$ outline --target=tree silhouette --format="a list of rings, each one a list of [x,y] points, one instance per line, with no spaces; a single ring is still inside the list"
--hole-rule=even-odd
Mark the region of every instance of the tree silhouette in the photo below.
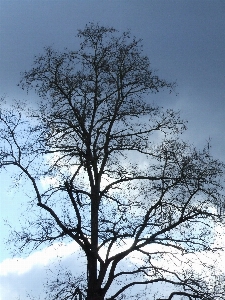
[[[164,110],[150,102],[150,95],[165,88],[173,92],[174,84],[161,79],[151,70],[149,60],[142,52],[141,41],[130,36],[129,32],[119,35],[115,29],[89,23],[77,36],[82,39],[79,50],[73,51],[56,52],[51,48],[46,48],[44,54],[35,58],[34,67],[28,72],[24,73],[20,85],[25,89],[34,89],[39,97],[39,103],[26,107],[19,102],[10,108],[2,106],[1,113],[1,141],[0,164],[2,170],[9,165],[19,170],[18,183],[24,178],[29,181],[34,191],[29,207],[30,213],[35,210],[35,217],[28,216],[27,222],[21,230],[17,229],[11,239],[19,250],[30,247],[36,248],[44,243],[51,244],[57,241],[75,241],[84,253],[87,261],[87,274],[82,278],[73,278],[69,270],[63,280],[58,279],[50,284],[50,299],[71,299],[104,300],[123,299],[128,292],[134,293],[133,286],[147,286],[146,295],[151,295],[154,286],[166,284],[169,288],[166,296],[156,295],[156,299],[174,299],[178,295],[182,299],[222,299],[219,293],[215,293],[206,282],[206,275],[194,272],[193,266],[200,252],[213,253],[216,258],[217,253],[212,241],[217,224],[223,223],[224,191],[223,184],[224,164],[210,157],[208,146],[200,152],[178,137],[186,128],[185,124],[180,118],[178,113],[171,109]],[[48,180],[51,184],[42,189],[41,180]]]

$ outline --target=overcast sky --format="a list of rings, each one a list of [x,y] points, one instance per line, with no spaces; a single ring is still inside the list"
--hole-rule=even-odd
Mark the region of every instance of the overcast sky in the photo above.
[[[0,0],[0,96],[5,95],[8,101],[13,98],[20,99],[28,97],[17,85],[20,79],[20,73],[31,68],[34,56],[43,52],[43,48],[49,45],[61,50],[66,47],[76,50],[78,46],[78,41],[75,37],[78,29],[83,29],[88,22],[97,22],[101,25],[113,26],[121,32],[130,29],[132,34],[143,39],[144,51],[149,58],[153,69],[157,69],[160,76],[170,81],[176,80],[178,95],[160,94],[151,99],[160,105],[181,111],[181,116],[188,121],[188,130],[185,137],[199,148],[206,144],[210,137],[212,146],[212,152],[215,157],[225,161],[225,0],[154,0],[48,0],[26,0]],[[0,185],[1,230],[0,239],[1,244],[0,261],[6,265],[5,259],[10,258],[10,253],[3,244],[3,240],[8,234],[7,228],[3,226],[3,218],[15,225],[20,214],[23,194],[9,190],[9,175],[1,173],[0,178]],[[12,277],[18,282],[23,281],[25,277],[17,277],[19,273],[15,270],[6,274],[0,273],[5,284],[9,284],[9,277],[12,283]],[[35,268],[33,277],[39,276],[40,269]],[[6,294],[1,293],[0,300],[6,300]],[[8,289],[17,296],[17,290],[12,292],[10,285]],[[30,102],[36,102],[31,97]],[[30,274],[25,272],[26,276]]]

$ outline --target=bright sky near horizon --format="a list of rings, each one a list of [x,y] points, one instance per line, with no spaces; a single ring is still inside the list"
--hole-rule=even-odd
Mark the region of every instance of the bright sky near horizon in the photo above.
[[[112,26],[122,32],[130,29],[132,34],[139,38],[143,39],[144,52],[150,59],[152,68],[158,70],[158,74],[169,81],[177,81],[176,91],[179,95],[164,93],[151,97],[154,102],[159,105],[181,111],[181,116],[188,121],[188,129],[184,136],[198,148],[203,147],[211,138],[212,152],[215,157],[225,162],[225,0],[219,0],[127,0],[94,0],[40,0],[36,1],[26,0],[0,0],[0,96],[5,96],[9,104],[11,99],[24,99],[30,97],[30,104],[35,105],[35,96],[29,96],[16,85],[20,79],[20,72],[31,69],[34,56],[42,53],[45,46],[52,46],[56,49],[61,50],[66,47],[75,50],[79,47],[76,37],[77,29],[83,29],[88,22],[97,22],[101,25]],[[0,279],[10,292],[12,300],[16,300],[19,294],[25,296],[25,290],[31,286],[35,291],[35,280],[39,280],[42,276],[44,271],[43,263],[34,265],[32,261],[38,262],[37,256],[29,256],[26,261],[33,267],[23,268],[23,273],[19,272],[18,264],[24,265],[24,260],[10,260],[10,254],[3,242],[9,232],[3,221],[5,219],[14,226],[18,225],[20,215],[24,210],[26,198],[23,191],[18,190],[14,191],[11,187],[10,169],[8,173],[0,172],[0,224],[1,228],[0,239],[1,248],[0,253]],[[8,295],[0,293],[0,300],[9,300]],[[47,267],[52,258],[45,253]],[[6,269],[10,267],[10,272],[4,273]],[[11,291],[14,284],[15,291]]]

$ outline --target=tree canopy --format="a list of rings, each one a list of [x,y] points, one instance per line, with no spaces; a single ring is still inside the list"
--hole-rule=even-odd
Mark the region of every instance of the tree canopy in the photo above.
[[[197,273],[193,267],[197,262],[201,265],[200,253],[212,253],[216,260],[218,251],[213,242],[217,226],[224,225],[224,164],[211,156],[207,145],[201,152],[181,139],[180,135],[187,127],[178,113],[171,109],[164,110],[153,103],[150,95],[165,89],[173,92],[175,84],[159,78],[151,68],[149,59],[143,55],[141,41],[127,32],[121,35],[113,28],[89,24],[77,33],[81,41],[78,51],[58,52],[49,47],[35,59],[33,69],[24,73],[20,84],[23,89],[35,90],[40,99],[33,105],[18,102],[10,109],[2,103],[0,118],[0,137],[1,141],[0,160],[1,169],[11,166],[19,170],[18,182],[24,178],[30,182],[33,192],[30,198],[29,213],[35,212],[35,217],[27,216],[27,223],[21,229],[17,228],[11,239],[19,250],[29,247],[36,248],[43,244],[52,244],[58,241],[75,241],[84,253],[87,261],[87,273],[82,277],[76,278],[68,271],[61,281],[60,277],[49,285],[49,299],[72,299],[102,300],[124,299],[126,295],[138,297],[133,287],[146,286],[145,294],[160,300],[180,299],[223,300],[224,290],[212,278],[213,266],[207,268],[208,273]],[[169,290],[163,294],[158,287],[164,284]],[[43,187],[42,180],[50,180],[50,185]]]

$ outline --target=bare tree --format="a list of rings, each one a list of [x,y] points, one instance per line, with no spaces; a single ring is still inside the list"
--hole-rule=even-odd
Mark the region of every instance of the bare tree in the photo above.
[[[178,138],[185,128],[185,124],[174,110],[164,110],[150,102],[149,95],[165,88],[173,91],[174,84],[161,79],[151,70],[149,60],[142,52],[140,41],[126,33],[120,36],[115,29],[89,24],[77,36],[82,39],[79,51],[56,52],[51,48],[46,48],[43,55],[36,57],[33,68],[24,74],[21,83],[22,88],[35,89],[40,99],[36,105],[25,110],[24,106],[19,104],[11,109],[1,109],[1,141],[0,164],[1,168],[12,166],[19,169],[18,180],[28,179],[35,193],[29,205],[30,214],[34,209],[36,218],[30,216],[21,231],[17,229],[12,239],[18,249],[22,250],[30,245],[35,248],[44,243],[52,244],[56,241],[75,241],[81,248],[87,259],[87,270],[86,277],[71,280],[72,274],[65,280],[57,280],[50,285],[53,293],[51,299],[71,299],[104,300],[123,299],[128,290],[132,292],[134,286],[148,286],[144,293],[151,295],[154,285],[166,284],[169,288],[165,299],[172,299],[179,295],[181,299],[223,299],[214,297],[212,289],[205,283],[205,278],[195,272],[193,267],[201,252],[213,253],[216,258],[217,253],[212,244],[216,226],[223,223],[224,191],[223,184],[224,164],[210,157],[208,146],[200,152]],[[44,191],[40,182],[49,179],[51,183]],[[158,293],[158,300],[162,298]]]

